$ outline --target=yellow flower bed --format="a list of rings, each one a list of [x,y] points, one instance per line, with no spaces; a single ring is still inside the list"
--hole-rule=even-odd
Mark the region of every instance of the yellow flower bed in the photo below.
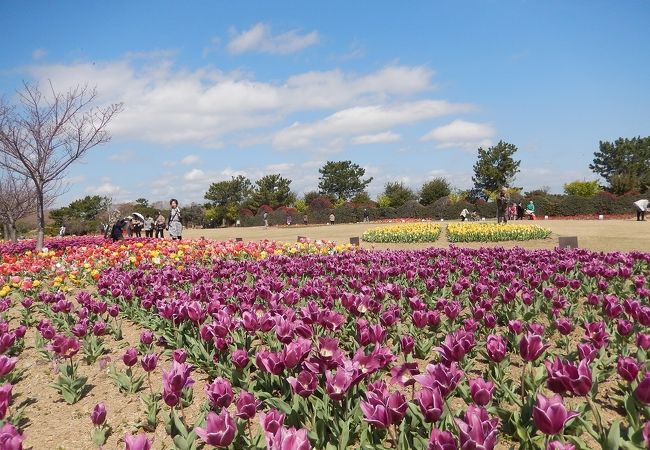
[[[449,242],[487,242],[510,241],[522,241],[547,238],[551,234],[550,230],[537,225],[512,224],[478,223],[466,223],[451,223],[447,225],[447,237]]]
[[[408,223],[389,226],[373,228],[365,231],[362,235],[362,240],[367,242],[384,243],[403,243],[426,242],[432,242],[438,239],[441,230],[440,225],[433,223]]]

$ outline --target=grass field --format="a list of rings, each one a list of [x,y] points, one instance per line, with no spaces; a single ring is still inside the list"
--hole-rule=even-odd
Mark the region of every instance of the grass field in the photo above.
[[[455,244],[475,248],[483,246],[496,246],[505,247],[522,246],[533,249],[557,247],[559,236],[578,236],[578,247],[599,251],[650,251],[650,222],[641,222],[632,219],[628,220],[541,220],[533,222],[526,221],[522,223],[536,224],[549,228],[552,232],[551,237],[543,240],[519,242],[481,243]],[[391,224],[358,223],[350,224],[302,226],[297,225],[265,228],[261,227],[206,229],[186,229],[183,236],[188,239],[203,237],[212,239],[225,240],[240,237],[246,240],[258,240],[267,239],[281,241],[294,241],[300,236],[316,239],[332,240],[338,243],[348,242],[350,237],[359,237],[369,227],[386,226]],[[379,244],[361,243],[362,247],[379,249],[396,248],[414,249],[433,246],[440,247],[449,246],[444,229],[436,243],[400,244]]]

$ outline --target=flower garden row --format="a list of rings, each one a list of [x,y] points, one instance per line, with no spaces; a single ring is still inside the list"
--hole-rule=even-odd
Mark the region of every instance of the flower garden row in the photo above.
[[[12,409],[12,386],[22,380],[14,359],[21,357],[26,330],[36,328],[42,357],[61,363],[52,385],[66,403],[75,403],[87,393],[86,382],[77,367],[100,360],[107,335],[118,336],[122,317],[142,327],[141,343],[125,351],[121,362],[108,367],[112,380],[125,396],[142,396],[144,431],[163,428],[176,449],[192,449],[205,445],[219,448],[322,449],[366,448],[433,449],[495,448],[498,442],[520,448],[581,449],[645,448],[650,444],[650,304],[649,253],[599,255],[585,250],[449,249],[414,251],[352,252],[300,256],[276,255],[257,260],[226,259],[214,264],[188,263],[159,265],[145,260],[136,266],[115,264],[98,275],[96,295],[82,291],[71,297],[48,284],[15,291],[1,302],[6,317],[11,314],[22,323],[12,329],[6,320],[0,328],[0,373],[5,383],[0,389],[0,448],[20,449],[23,438],[19,428],[23,411]],[[195,402],[193,377],[207,377],[206,403],[193,421],[182,412]],[[104,405],[98,405],[92,416],[95,444],[102,445],[109,430]],[[124,437],[127,450],[150,448],[149,434]],[[161,390],[154,388],[149,375],[163,363]],[[154,345],[157,341],[173,353],[170,362]]]
[[[38,288],[42,279],[47,279],[51,287],[67,289],[84,285],[97,279],[102,270],[111,267],[135,268],[143,264],[150,264],[160,267],[170,265],[178,267],[192,263],[210,264],[223,259],[262,259],[272,255],[284,255],[324,254],[350,250],[351,245],[336,245],[330,242],[305,240],[297,243],[281,243],[270,241],[252,241],[248,242],[200,240],[192,241],[179,241],[144,239],[132,239],[115,242],[107,241],[100,237],[74,237],[46,241],[47,247],[40,252],[33,251],[33,241],[16,244],[8,243],[2,244],[3,251],[0,255],[0,298],[8,295],[11,290]]]
[[[489,242],[512,241],[523,241],[537,239],[544,239],[550,236],[550,230],[536,225],[515,224],[471,223],[449,223],[446,228],[448,241],[453,243],[466,242]],[[369,229],[363,233],[362,238],[365,242],[382,243],[402,243],[433,242],[437,240],[441,233],[441,227],[438,223],[425,222],[423,223],[407,223]]]

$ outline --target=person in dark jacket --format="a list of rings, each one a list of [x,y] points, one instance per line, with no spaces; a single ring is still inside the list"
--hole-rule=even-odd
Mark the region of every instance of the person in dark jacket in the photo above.
[[[509,201],[507,194],[507,188],[503,187],[500,191],[499,195],[497,199],[497,222],[499,223],[503,222],[505,225],[507,222],[507,213]]]

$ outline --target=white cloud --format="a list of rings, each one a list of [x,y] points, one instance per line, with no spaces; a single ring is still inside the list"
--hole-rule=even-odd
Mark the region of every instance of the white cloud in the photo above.
[[[399,134],[389,131],[368,135],[363,135],[352,138],[352,144],[359,145],[372,144],[385,143],[398,141],[402,138]]]
[[[184,180],[189,181],[193,181],[204,180],[206,176],[206,174],[203,170],[199,169],[192,169],[192,170],[184,175]]]
[[[133,152],[129,151],[123,151],[125,152],[115,153],[113,154],[108,158],[112,161],[121,162],[125,162],[131,160],[135,156]]]
[[[41,84],[51,80],[56,89],[62,90],[69,87],[90,82],[97,86],[99,103],[124,102],[125,108],[111,124],[111,132],[117,138],[135,139],[162,145],[192,144],[206,148],[221,148],[232,143],[233,135],[237,135],[235,145],[241,145],[239,140],[266,144],[272,139],[273,133],[265,132],[268,136],[256,138],[257,130],[264,130],[282,123],[290,115],[303,112],[330,111],[366,105],[380,105],[431,91],[433,71],[421,66],[391,65],[367,74],[352,74],[337,70],[320,72],[316,71],[298,74],[276,83],[257,81],[238,72],[225,73],[213,68],[201,68],[191,71],[176,68],[169,59],[152,59],[145,55],[106,62],[41,65],[32,66],[29,71]]]
[[[190,165],[198,163],[201,159],[197,156],[191,154],[186,156],[179,162],[184,165]]]
[[[129,192],[118,185],[113,184],[110,178],[104,176],[101,180],[101,184],[97,185],[91,186],[86,187],[85,192],[90,195],[94,195],[107,196],[113,197],[114,200],[119,201],[125,200],[129,193]]]
[[[489,146],[491,143],[490,138],[496,134],[495,129],[490,125],[466,121],[458,119],[450,123],[433,129],[428,133],[421,137],[420,141],[438,141],[437,148],[453,148],[474,149],[479,146]]]
[[[47,55],[47,51],[45,49],[41,48],[36,48],[32,53],[32,57],[34,60],[38,60],[41,59]]]
[[[319,40],[319,35],[316,30],[306,34],[300,34],[298,30],[293,30],[277,35],[272,35],[271,28],[268,24],[261,23],[257,23],[247,30],[240,32],[233,30],[233,37],[227,45],[227,48],[230,53],[237,54],[248,52],[254,52],[274,54],[288,54],[298,52],[308,47],[316,44]]]
[[[296,123],[282,130],[275,135],[273,141],[274,147],[282,149],[301,148],[310,148],[324,140],[330,145],[337,144],[336,140],[364,133],[370,134],[399,125],[409,124],[428,119],[456,113],[471,111],[474,107],[469,104],[452,103],[439,100],[421,100],[411,102],[389,105],[358,106],[339,111],[319,121],[305,124]]]
[[[222,40],[218,37],[213,37],[210,42],[210,45],[204,48],[202,52],[202,56],[205,58],[211,54],[211,53],[216,52],[219,48],[221,41]]]

